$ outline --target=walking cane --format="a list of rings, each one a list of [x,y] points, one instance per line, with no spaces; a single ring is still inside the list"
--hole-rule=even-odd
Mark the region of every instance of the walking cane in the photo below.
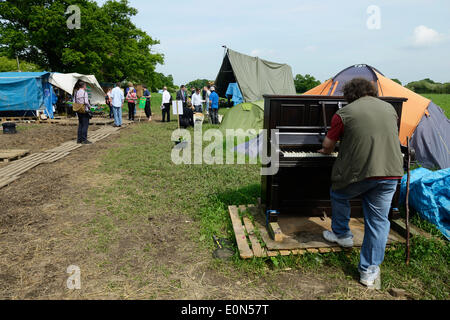
[[[410,183],[410,176],[411,156],[410,137],[407,137],[407,178],[406,205],[406,256],[406,265],[409,265],[410,261],[410,234],[409,215],[409,205]]]

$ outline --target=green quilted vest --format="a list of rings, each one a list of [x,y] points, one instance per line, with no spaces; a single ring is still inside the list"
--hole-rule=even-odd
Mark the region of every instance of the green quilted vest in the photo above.
[[[348,105],[337,112],[344,124],[344,133],[340,143],[339,154],[334,166],[332,176],[332,186],[333,190],[343,189],[350,184],[362,181],[368,178],[375,177],[398,177],[403,176],[404,172],[403,167],[403,157],[401,152],[397,125],[398,117],[396,112],[390,104],[374,97],[366,96]]]

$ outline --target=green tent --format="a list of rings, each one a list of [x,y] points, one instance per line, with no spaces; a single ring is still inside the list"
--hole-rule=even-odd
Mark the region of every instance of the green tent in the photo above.
[[[272,62],[255,57],[250,56],[228,49],[227,50],[222,65],[215,82],[216,90],[219,96],[224,97],[230,83],[237,83],[241,93],[245,102],[253,102],[263,99],[263,95],[267,94],[290,95],[296,94],[292,70],[289,65]]]
[[[250,103],[245,103],[237,105],[232,108],[228,112],[225,116],[221,124],[220,129],[224,135],[227,129],[231,129],[236,130],[241,129],[245,131],[245,132],[250,129],[255,129],[257,134],[259,134],[259,131],[263,129],[264,111],[264,101],[261,100]]]

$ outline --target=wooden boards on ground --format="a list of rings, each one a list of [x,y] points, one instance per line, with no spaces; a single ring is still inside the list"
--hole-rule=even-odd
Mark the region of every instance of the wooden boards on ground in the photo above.
[[[31,152],[28,150],[5,149],[0,149],[0,162],[6,162],[6,163],[11,161],[20,159],[25,156],[29,154]]]
[[[79,144],[75,141],[69,141],[53,149],[23,157],[0,169],[0,188],[5,187],[17,179],[23,174],[41,164],[47,164],[55,162],[62,159],[70,154],[70,152],[82,147],[84,145]],[[110,127],[106,127],[93,132],[89,135],[89,139],[94,143],[104,139],[120,130],[120,128]],[[16,150],[22,153],[17,152],[16,154],[26,154],[30,152],[27,150]]]
[[[245,234],[243,226],[236,206],[230,206],[229,209],[230,216],[237,243],[241,258],[246,259],[253,257],[253,253],[250,248],[247,242],[247,238]]]
[[[19,178],[18,176],[8,177],[4,177],[0,176],[0,189],[6,186],[7,186]]]
[[[250,259],[256,257],[274,257],[279,256],[302,255],[307,253],[316,254],[324,254],[345,251],[351,251],[352,249],[343,249],[335,244],[326,242],[322,236],[322,232],[327,229],[330,222],[320,218],[303,217],[301,216],[290,217],[285,221],[279,218],[279,224],[280,232],[283,236],[283,240],[280,242],[275,241],[270,235],[268,229],[265,225],[265,219],[261,208],[253,205],[247,206],[230,206],[228,207],[240,255],[242,259]],[[353,219],[350,224],[355,236],[355,249],[359,249],[361,245],[364,227],[364,223],[362,219]],[[389,243],[400,242],[404,242],[404,238],[395,232],[392,229],[389,238]]]
[[[68,118],[64,119],[55,119],[39,120],[38,123],[43,124],[55,124],[65,126],[78,126],[78,122],[77,118]],[[107,118],[92,118],[94,119],[90,119],[90,125],[106,125],[104,126],[110,125],[114,123],[114,120]]]

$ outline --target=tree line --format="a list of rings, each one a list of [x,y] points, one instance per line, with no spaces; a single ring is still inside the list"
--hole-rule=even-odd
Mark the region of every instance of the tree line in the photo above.
[[[423,79],[425,80],[416,81],[408,83],[405,87],[419,94],[427,93],[450,94],[450,83],[441,83],[435,82],[430,79]],[[316,79],[315,77],[308,74],[305,75],[297,74],[294,79],[294,83],[297,94],[302,94],[317,86],[321,84],[321,81]],[[202,88],[210,83],[214,82],[206,79],[197,79],[188,83],[187,86],[189,88],[194,87],[198,88]],[[402,85],[401,81],[397,79],[393,78],[392,81],[396,82],[401,85]]]
[[[157,64],[164,64],[164,55],[155,51],[154,46],[160,42],[132,24],[131,18],[137,14],[138,10],[130,6],[127,0],[108,0],[102,6],[91,0],[9,0],[0,2],[0,70],[17,68],[16,59],[24,63],[22,71],[28,71],[28,69],[67,73],[76,72],[84,74],[94,74],[99,82],[107,82],[128,81],[145,84],[156,90],[165,86],[174,87],[172,75],[166,76],[155,71]],[[66,14],[67,8],[72,5],[80,7],[81,29],[68,28],[67,21],[70,17],[70,13]]]
[[[438,83],[428,78],[419,81],[415,81],[408,83],[405,87],[417,93],[422,94],[432,93],[441,94],[450,94],[450,83]],[[305,75],[297,74],[294,80],[295,87],[297,93],[302,93],[306,92],[315,87],[321,84],[321,82],[312,76],[308,74]],[[401,85],[402,85],[400,80],[393,78],[392,81],[396,82]]]
[[[407,88],[415,92],[420,94],[423,93],[446,94],[450,94],[450,82],[444,83],[435,82],[429,78],[418,81],[411,82],[406,85]]]

